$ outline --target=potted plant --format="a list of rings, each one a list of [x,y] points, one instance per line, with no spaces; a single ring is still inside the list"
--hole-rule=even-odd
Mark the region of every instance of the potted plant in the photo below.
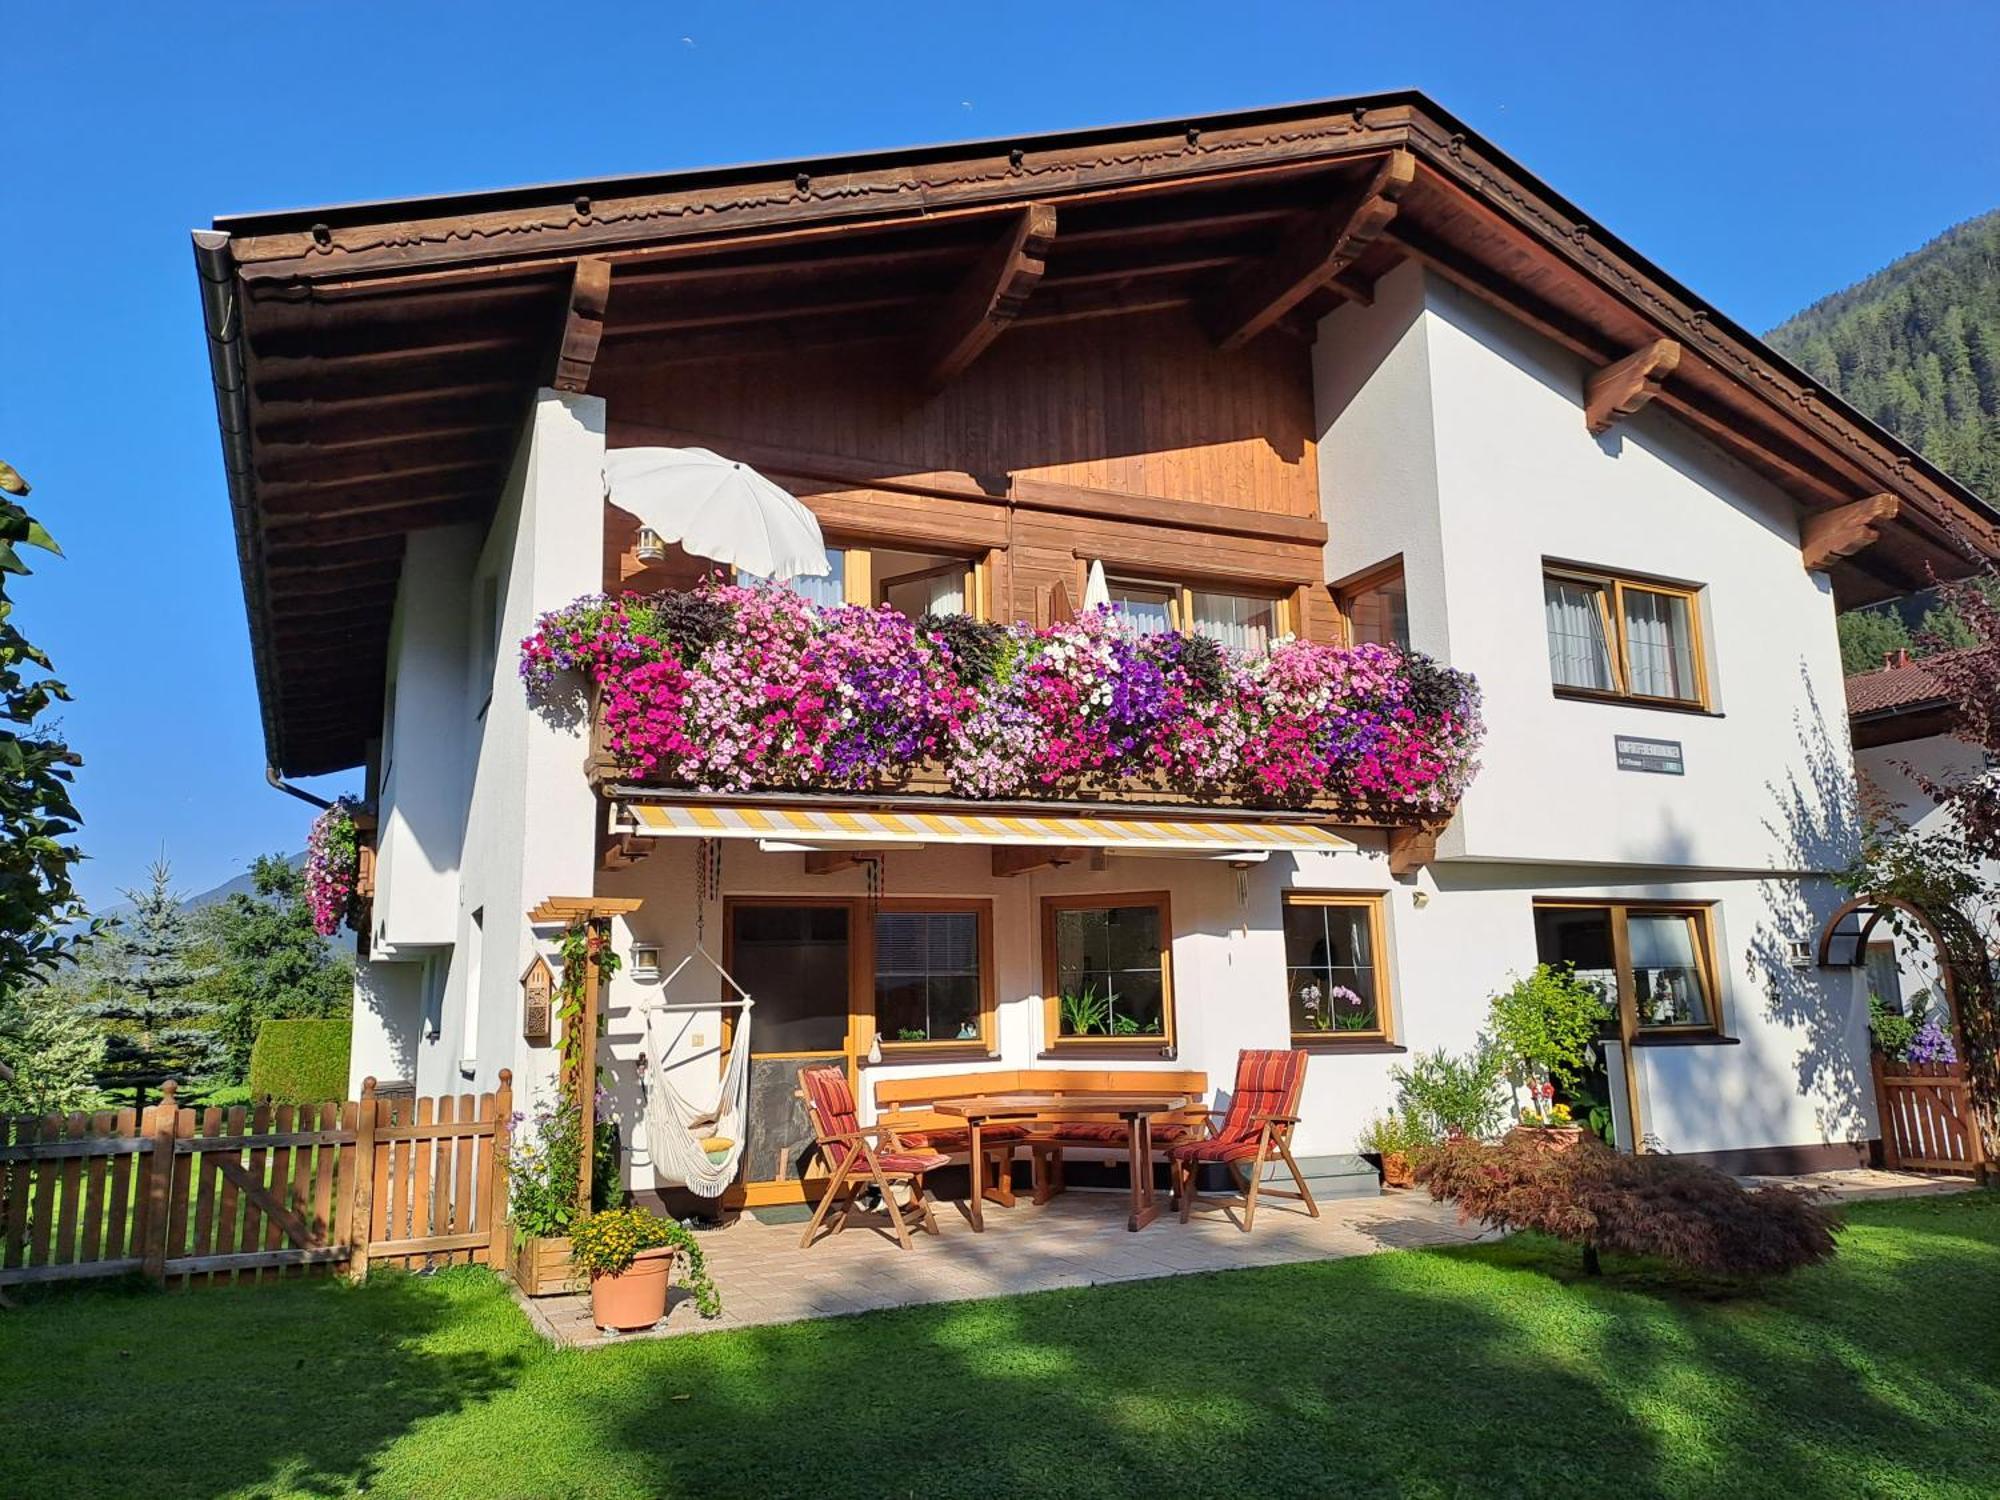
[[[1591,1050],[1612,1010],[1598,988],[1577,977],[1571,965],[1538,964],[1534,970],[1491,998],[1488,1028],[1497,1051],[1507,1059],[1514,1081],[1529,1097],[1516,1129],[1552,1133],[1545,1139],[1559,1147],[1571,1145],[1582,1133],[1566,1106],[1556,1104],[1556,1086],[1574,1087],[1590,1063]]]
[[[719,1315],[721,1305],[695,1238],[685,1227],[634,1206],[593,1213],[575,1225],[569,1238],[572,1276],[589,1280],[594,1324],[601,1329],[629,1331],[653,1327],[665,1317],[673,1267],[677,1262],[684,1267],[683,1281],[705,1319]]]
[[[1417,1118],[1404,1110],[1376,1118],[1364,1129],[1359,1140],[1360,1150],[1379,1156],[1384,1186],[1401,1189],[1413,1187],[1419,1154],[1436,1142]]]
[[[530,1122],[517,1112],[505,1164],[509,1183],[509,1216],[513,1231],[512,1271],[519,1288],[530,1297],[562,1292],[569,1280],[571,1246],[568,1233],[576,1215],[581,1162],[581,1113],[574,1099],[565,1094],[554,1103],[541,1105]]]

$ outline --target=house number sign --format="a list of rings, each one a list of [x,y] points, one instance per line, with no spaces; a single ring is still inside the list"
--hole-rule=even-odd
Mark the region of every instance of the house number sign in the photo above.
[[[530,1045],[546,1045],[550,1042],[553,981],[551,969],[544,958],[537,954],[522,976],[523,998],[523,1037]]]
[[[1619,770],[1656,774],[1685,775],[1682,743],[1678,741],[1620,735],[1615,737],[1616,764]]]

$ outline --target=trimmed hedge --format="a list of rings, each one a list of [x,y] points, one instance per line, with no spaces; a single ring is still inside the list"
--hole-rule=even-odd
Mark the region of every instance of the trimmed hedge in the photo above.
[[[259,1027],[250,1058],[249,1085],[253,1099],[268,1097],[279,1103],[312,1103],[347,1099],[350,1053],[351,1017],[323,1019],[272,1019]]]

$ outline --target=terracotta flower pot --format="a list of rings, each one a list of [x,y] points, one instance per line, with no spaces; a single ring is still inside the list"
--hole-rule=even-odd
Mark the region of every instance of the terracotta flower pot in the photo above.
[[[1407,1154],[1398,1151],[1383,1153],[1381,1157],[1382,1175],[1385,1186],[1395,1188],[1409,1188],[1415,1185],[1414,1166]]]
[[[1510,1138],[1524,1138],[1545,1150],[1556,1152],[1566,1151],[1576,1146],[1584,1134],[1582,1126],[1543,1126],[1517,1125],[1509,1133]]]
[[[665,1317],[672,1265],[677,1252],[671,1245],[640,1251],[629,1268],[622,1273],[593,1273],[591,1284],[593,1322],[601,1329],[625,1331],[651,1328]]]

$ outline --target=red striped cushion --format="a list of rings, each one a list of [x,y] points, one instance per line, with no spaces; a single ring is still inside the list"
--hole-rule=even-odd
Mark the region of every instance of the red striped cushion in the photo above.
[[[1130,1142],[1129,1126],[1122,1122],[1071,1121],[1051,1124],[1038,1133],[1038,1139],[1087,1145],[1125,1146]],[[1155,1146],[1164,1146],[1184,1139],[1194,1127],[1182,1122],[1163,1122],[1152,1125],[1151,1138]]]
[[[1168,1154],[1172,1159],[1183,1162],[1228,1162],[1252,1159],[1257,1155],[1260,1132],[1243,1139],[1214,1138],[1177,1144],[1169,1148]]]
[[[896,1130],[897,1139],[906,1147],[948,1152],[965,1152],[970,1150],[969,1129],[945,1128],[920,1130]],[[1030,1132],[1026,1126],[1015,1124],[994,1124],[981,1127],[982,1145],[1008,1144],[1027,1139]]]
[[[801,1086],[811,1106],[818,1132],[826,1137],[851,1134],[859,1130],[856,1106],[845,1072],[836,1066],[805,1069],[800,1076]],[[836,1167],[845,1157],[851,1146],[843,1142],[827,1146],[827,1153]]]
[[[1216,1141],[1249,1141],[1254,1155],[1254,1145],[1266,1117],[1295,1115],[1302,1087],[1308,1053],[1296,1050],[1264,1050],[1246,1049],[1240,1052],[1236,1080],[1227,1115],[1215,1136]],[[1230,1158],[1207,1155],[1201,1159],[1221,1160]]]
[[[876,1154],[876,1160],[885,1172],[923,1173],[937,1170],[949,1165],[949,1157],[940,1154],[909,1151],[883,1151]],[[856,1166],[855,1175],[865,1175],[865,1163]]]

